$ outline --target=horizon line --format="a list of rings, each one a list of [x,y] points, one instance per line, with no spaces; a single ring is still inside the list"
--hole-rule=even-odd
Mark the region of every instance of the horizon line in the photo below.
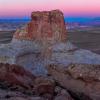
[[[64,18],[90,18],[88,19],[95,18],[100,18],[100,16],[90,16],[92,17],[88,16],[64,16]],[[0,19],[9,19],[7,20],[12,19],[12,20],[15,19],[25,19],[23,20],[31,19],[31,17],[17,17],[13,16],[15,17],[12,16],[10,17],[0,17]]]

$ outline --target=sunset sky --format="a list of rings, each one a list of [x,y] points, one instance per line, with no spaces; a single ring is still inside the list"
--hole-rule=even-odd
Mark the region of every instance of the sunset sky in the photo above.
[[[81,16],[96,17],[100,16],[100,0],[0,0],[0,18],[9,17],[21,17],[19,18],[23,17],[23,18],[31,15],[29,14],[33,11],[40,10],[38,11],[44,10],[48,10],[59,9],[63,11],[65,16]]]

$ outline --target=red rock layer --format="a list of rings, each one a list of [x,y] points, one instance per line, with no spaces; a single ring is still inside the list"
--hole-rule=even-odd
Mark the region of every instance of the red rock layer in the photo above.
[[[52,11],[47,11],[39,12],[41,11],[33,12],[32,11],[31,17],[32,19],[24,29],[16,31],[15,36],[14,34],[14,38],[20,39],[31,40],[41,40],[45,41],[43,40],[54,41],[62,41],[62,42],[66,40],[66,26],[64,21],[64,17],[62,12],[58,10],[54,10]]]

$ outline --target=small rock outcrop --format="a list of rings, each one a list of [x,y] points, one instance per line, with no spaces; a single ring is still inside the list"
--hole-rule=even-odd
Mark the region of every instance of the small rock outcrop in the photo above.
[[[62,86],[66,88],[73,96],[74,98],[75,96],[76,100],[100,100],[100,65],[96,65],[82,64],[71,64],[67,66],[54,65],[50,65],[47,67],[48,69],[49,74]]]

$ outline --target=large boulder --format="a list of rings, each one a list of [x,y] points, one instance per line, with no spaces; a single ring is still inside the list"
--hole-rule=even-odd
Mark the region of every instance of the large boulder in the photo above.
[[[68,90],[73,96],[74,97],[78,100],[100,100],[100,65],[79,64],[71,64],[67,66],[64,66],[52,64],[53,65],[49,65],[48,68],[47,66],[49,74],[52,76],[53,76],[53,77],[56,81],[57,82],[62,86]]]

